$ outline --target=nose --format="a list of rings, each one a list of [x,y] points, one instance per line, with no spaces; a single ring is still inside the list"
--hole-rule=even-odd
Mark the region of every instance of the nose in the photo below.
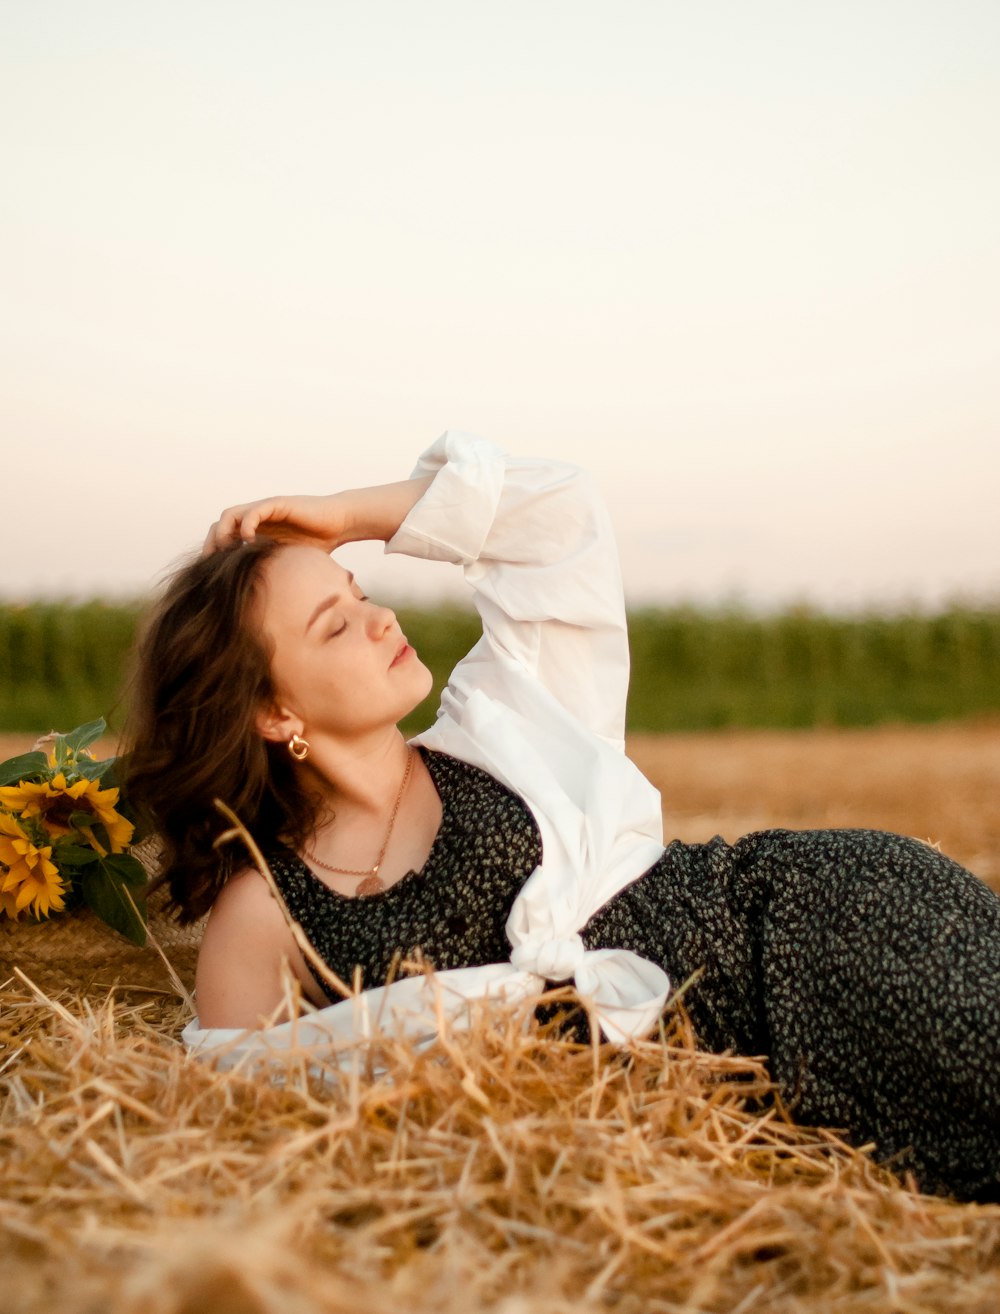
[[[380,638],[388,631],[396,626],[396,617],[394,611],[389,607],[373,604],[369,620],[369,633],[376,638]]]

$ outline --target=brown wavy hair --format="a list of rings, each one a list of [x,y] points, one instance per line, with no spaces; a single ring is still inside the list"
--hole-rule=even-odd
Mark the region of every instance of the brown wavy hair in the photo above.
[[[264,564],[282,545],[263,536],[255,541],[193,560],[175,573],[146,621],[134,654],[124,779],[126,795],[142,823],[159,834],[165,848],[159,884],[168,883],[171,901],[184,923],[207,913],[231,873],[246,860],[241,847],[213,845],[227,824],[213,804],[219,798],[229,805],[262,847],[280,838],[294,845],[314,826],[316,805],[295,777],[285,745],[268,743],[256,729],[257,712],[273,697],[269,648],[256,617]]]

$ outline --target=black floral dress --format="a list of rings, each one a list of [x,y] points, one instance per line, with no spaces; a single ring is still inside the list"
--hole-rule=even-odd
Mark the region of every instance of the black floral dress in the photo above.
[[[945,1191],[964,1199],[1000,1200],[1000,898],[964,868],[919,841],[881,832],[856,830],[768,831],[751,834],[731,845],[718,838],[704,844],[670,843],[657,863],[598,912],[580,933],[588,948],[625,947],[663,966],[676,987],[701,969],[685,1000],[704,1048],[767,1055],[772,1074],[800,1122],[845,1128],[856,1143],[874,1142],[879,1159],[914,1173],[923,1191]],[[516,895],[542,856],[538,829],[526,804],[485,772],[443,754],[421,750],[442,800],[442,824],[425,866],[377,895],[353,900],[329,890],[290,849],[276,848],[268,857],[287,904],[326,963],[345,981],[380,986],[401,958],[422,958],[440,970],[505,961],[511,951],[503,929]]]

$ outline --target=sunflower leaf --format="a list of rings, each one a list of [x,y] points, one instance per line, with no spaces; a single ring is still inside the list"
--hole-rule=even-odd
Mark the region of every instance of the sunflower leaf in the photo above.
[[[0,787],[12,785],[39,775],[47,774],[49,765],[45,753],[38,751],[33,751],[12,758],[0,764]]]
[[[74,760],[73,769],[75,776],[89,780],[100,780],[104,788],[108,787],[102,778],[107,774],[111,774],[107,762],[115,759],[107,759],[100,761],[84,757],[78,757]]]
[[[106,729],[106,722],[103,717],[91,722],[83,724],[67,734],[58,736],[68,750],[75,755],[102,736]]]
[[[124,884],[128,885],[133,891],[140,890],[148,883],[149,877],[145,868],[139,859],[128,853],[109,854],[103,861],[114,870]]]
[[[68,841],[57,841],[53,850],[54,856],[60,865],[64,863],[71,866],[78,867],[86,866],[97,861],[99,856],[94,849]]]
[[[135,944],[142,945],[146,944],[145,907],[145,896],[137,889],[133,892],[129,887],[137,884],[132,866],[142,868],[140,863],[128,855],[120,854],[101,859],[85,868],[81,875],[80,886],[85,902],[103,921]],[[145,883],[144,871],[141,882]]]

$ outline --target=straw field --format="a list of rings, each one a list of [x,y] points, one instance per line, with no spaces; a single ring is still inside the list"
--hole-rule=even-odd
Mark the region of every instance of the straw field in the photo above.
[[[112,967],[67,990],[56,962],[37,989],[15,973],[2,987],[0,1017],[0,1311],[286,1314],[409,1311],[413,1314],[559,1314],[613,1309],[633,1314],[994,1311],[1000,1308],[1000,1209],[920,1196],[828,1130],[795,1127],[772,1097],[762,1062],[698,1052],[680,1003],[668,1016],[663,1035],[623,1053],[563,1041],[529,1016],[475,1009],[466,1030],[445,1031],[422,1053],[391,1039],[344,1070],[317,1071],[292,1058],[279,1081],[240,1072],[221,1073],[186,1058],[176,1038],[190,1011],[166,978],[110,985]],[[997,846],[1000,726],[986,724],[857,732],[755,733],[637,739],[630,750],[663,789],[668,830],[696,839],[764,824],[814,824],[881,822],[931,838],[967,861]]]

